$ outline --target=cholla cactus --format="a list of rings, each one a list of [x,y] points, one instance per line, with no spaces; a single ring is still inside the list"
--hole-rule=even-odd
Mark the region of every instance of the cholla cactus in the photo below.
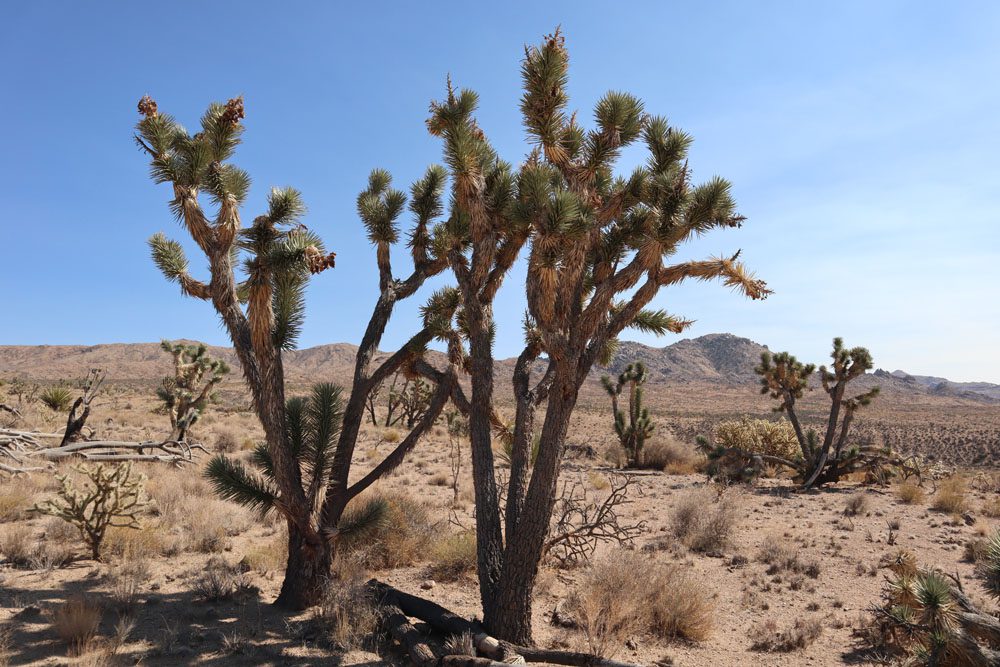
[[[72,469],[88,478],[89,482],[82,488],[77,488],[68,475],[58,475],[57,479],[61,485],[56,497],[37,504],[33,509],[38,512],[61,518],[76,527],[85,543],[90,547],[92,556],[96,560],[101,561],[101,545],[108,527],[137,529],[141,527],[139,516],[150,504],[145,495],[144,486],[146,479],[142,474],[134,476],[131,462],[124,462],[116,465],[76,466]]]
[[[750,453],[777,456],[794,460],[800,456],[799,446],[793,428],[787,420],[781,419],[777,421],[753,418],[745,415],[738,420],[727,420],[719,423],[715,429],[715,443],[726,448],[737,448]]]
[[[645,441],[651,436],[655,428],[649,416],[648,410],[642,406],[643,391],[642,386],[648,378],[648,373],[643,363],[637,362],[628,365],[615,382],[605,375],[601,379],[602,385],[611,398],[615,431],[628,459],[628,466],[638,467],[643,464],[642,452]],[[619,397],[627,386],[628,390],[628,414],[619,409]]]
[[[160,346],[173,357],[174,376],[163,379],[161,386],[156,389],[157,396],[164,402],[165,409],[170,419],[172,429],[171,440],[185,440],[187,430],[195,423],[213,397],[213,390],[223,379],[230,369],[224,361],[209,357],[205,344],[193,345],[163,340]]]

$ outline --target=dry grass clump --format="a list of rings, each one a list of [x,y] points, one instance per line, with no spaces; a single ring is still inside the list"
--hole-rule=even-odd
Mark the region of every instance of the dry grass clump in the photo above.
[[[71,561],[75,555],[71,545],[63,541],[55,539],[36,539],[30,526],[23,525],[13,525],[0,533],[0,554],[7,562],[16,567],[34,570],[47,570],[63,566]]]
[[[226,429],[217,431],[215,437],[215,450],[224,453],[233,453],[237,451],[241,448],[241,442],[234,431],[230,429]]]
[[[843,514],[850,517],[866,514],[869,507],[869,500],[867,496],[864,492],[857,492],[849,497],[846,502]]]
[[[954,476],[946,479],[941,482],[933,501],[932,508],[938,511],[954,514],[961,513],[966,509],[967,501],[966,495],[967,489],[967,484],[965,478],[958,476]]]
[[[114,527],[108,529],[101,549],[106,553],[119,558],[150,558],[162,555],[170,555],[176,551],[167,533],[159,523],[145,522],[140,529],[129,529]]]
[[[766,573],[772,575],[782,571],[786,571],[803,574],[814,579],[818,578],[821,573],[821,567],[817,561],[806,561],[800,560],[800,550],[797,546],[774,535],[766,536],[756,557],[758,561],[769,566]]]
[[[619,645],[635,633],[650,632],[663,639],[683,638],[693,641],[704,641],[712,631],[714,608],[703,587],[680,566],[662,565],[634,552],[620,552],[594,564],[568,602],[568,610],[577,620],[584,634],[588,649],[597,655],[612,656]]]
[[[269,539],[265,541],[255,542],[244,555],[241,563],[248,569],[263,575],[282,570],[286,564],[288,541],[286,530],[282,529]]]
[[[983,502],[981,509],[982,514],[987,517],[992,518],[1000,517],[1000,496],[995,495]]]
[[[448,582],[458,580],[468,573],[475,571],[477,561],[475,533],[469,531],[449,535],[431,546],[430,553],[431,564],[428,568],[428,575],[434,579]]]
[[[149,562],[144,558],[138,557],[126,557],[111,567],[108,574],[108,581],[110,585],[111,595],[116,604],[125,609],[129,609],[135,605],[139,596],[151,574]]]
[[[101,620],[102,612],[97,603],[85,596],[73,596],[56,609],[52,616],[51,625],[61,640],[70,646],[71,651],[76,654],[84,652],[96,635]]]
[[[318,606],[314,609],[312,621],[327,637],[334,646],[343,651],[363,648],[370,645],[370,640],[374,639],[379,623],[380,608],[361,578],[353,578],[325,588],[323,597]]]
[[[909,481],[905,481],[898,486],[896,492],[900,501],[906,504],[918,504],[924,502],[925,494],[922,488],[918,485]]]
[[[821,636],[823,629],[822,623],[818,620],[812,618],[806,619],[798,618],[791,626],[781,629],[775,620],[770,619],[751,629],[749,635],[752,642],[752,650],[767,652],[789,652],[805,649]]]
[[[643,467],[665,471],[671,474],[689,474],[696,471],[696,456],[693,448],[679,441],[672,435],[667,434],[646,443],[643,449]]]
[[[726,548],[729,544],[738,519],[739,497],[736,491],[730,489],[719,495],[711,489],[703,488],[683,496],[672,512],[670,526],[672,534],[686,546],[693,551],[710,553],[719,552]]]
[[[5,479],[0,487],[0,523],[20,520],[27,516],[27,511],[31,505],[34,492],[33,486],[25,480],[20,478]]]
[[[231,548],[232,544],[231,538],[246,532],[251,527],[251,516],[248,511],[234,504],[208,497],[198,497],[185,500],[182,505],[184,533],[187,538],[187,549],[201,553],[216,554]]]
[[[350,523],[373,502],[379,499],[385,504],[378,521],[366,529],[342,535],[338,559],[350,559],[360,567],[371,570],[381,570],[407,566],[421,560],[432,541],[435,532],[428,507],[404,493],[379,492],[365,495],[354,500],[343,515],[342,523]]]

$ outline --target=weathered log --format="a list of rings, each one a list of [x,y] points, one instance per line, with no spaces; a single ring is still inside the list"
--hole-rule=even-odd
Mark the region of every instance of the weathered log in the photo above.
[[[487,634],[479,623],[464,618],[433,602],[399,590],[385,583],[372,579],[367,584],[375,599],[383,605],[396,606],[406,616],[418,618],[443,634],[454,635],[468,632],[472,635],[477,650],[490,660],[465,656],[447,656],[441,660],[441,665],[480,667],[492,667],[496,665],[516,663],[526,664],[544,663],[577,667],[640,667],[635,664],[615,661],[587,653],[543,649],[513,645],[499,640]]]
[[[438,663],[438,657],[425,641],[423,637],[409,621],[407,617],[396,605],[386,604],[381,607],[381,620],[383,625],[392,637],[398,641],[406,650],[411,660],[416,667],[431,667]]]

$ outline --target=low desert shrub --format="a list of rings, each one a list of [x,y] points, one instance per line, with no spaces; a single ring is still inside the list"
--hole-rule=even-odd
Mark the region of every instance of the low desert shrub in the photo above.
[[[864,492],[858,492],[850,496],[845,503],[843,515],[851,517],[866,514],[869,506],[869,500],[867,496]]]
[[[979,563],[985,561],[989,555],[990,551],[990,544],[989,540],[982,538],[973,538],[965,543],[964,548],[964,559],[971,563]]]
[[[692,447],[681,442],[669,434],[653,439],[645,444],[643,450],[643,467],[665,471],[671,474],[688,474],[695,471],[696,453]]]
[[[772,619],[767,620],[751,629],[750,636],[752,643],[751,650],[767,652],[789,652],[805,649],[821,636],[823,629],[822,623],[818,619],[810,618],[803,619],[799,617],[792,625],[785,628],[779,628],[777,622]]]
[[[702,489],[683,496],[671,514],[670,528],[673,535],[691,550],[699,552],[719,552],[725,549],[729,544],[738,519],[739,500],[738,495],[734,490],[728,490],[720,495],[709,489]]]
[[[967,487],[965,479],[959,476],[953,476],[942,481],[933,500],[932,508],[938,511],[954,514],[963,512],[966,508],[967,498],[966,499]]]
[[[323,597],[313,612],[312,623],[317,626],[334,646],[343,651],[365,648],[374,637],[379,625],[379,607],[361,578],[340,582],[336,585],[326,587]]]
[[[165,529],[161,523],[144,523],[140,529],[126,529],[114,527],[110,528],[105,536],[103,550],[108,555],[120,558],[151,558],[172,553],[172,537]]]
[[[756,560],[769,566],[767,574],[772,575],[784,571],[805,575],[814,579],[818,578],[821,573],[821,567],[817,561],[801,559],[801,550],[795,545],[777,536],[770,535],[765,537],[756,556]]]
[[[430,553],[431,564],[428,568],[428,575],[435,580],[444,581],[456,581],[466,574],[475,571],[477,561],[475,533],[468,531],[449,535],[431,546]]]
[[[16,567],[34,570],[47,570],[63,566],[71,561],[74,555],[71,546],[64,541],[53,539],[36,539],[31,528],[24,524],[10,527],[0,533],[0,553],[7,562]]]
[[[72,652],[78,654],[84,652],[96,634],[101,620],[102,612],[98,604],[86,596],[74,596],[67,600],[54,611],[51,622],[53,628],[61,640],[70,646]]]
[[[918,504],[924,501],[925,495],[923,489],[918,485],[909,481],[905,481],[897,487],[896,493],[901,502],[908,504]]]
[[[702,641],[708,637],[712,627],[713,607],[704,588],[679,566],[658,564],[643,555],[633,552],[622,552],[595,563],[567,602],[567,610],[578,622],[590,651],[603,656],[613,655],[618,645],[633,634],[649,632],[665,639],[684,638],[693,641]]]
[[[34,491],[29,483],[19,478],[5,479],[0,487],[0,523],[16,521],[25,518],[31,502]]]
[[[133,608],[151,573],[149,562],[145,558],[137,557],[126,557],[111,567],[108,573],[108,580],[112,600],[121,608],[127,610]]]
[[[241,449],[241,442],[234,431],[230,429],[216,431],[215,442],[215,450],[224,453],[233,453]]]
[[[1000,496],[995,495],[983,502],[981,509],[983,515],[990,518],[996,518],[1000,517]]]
[[[194,591],[198,597],[208,602],[220,602],[248,596],[256,593],[256,589],[252,586],[247,577],[238,566],[230,565],[220,558],[214,557],[207,562],[204,572],[194,581]]]

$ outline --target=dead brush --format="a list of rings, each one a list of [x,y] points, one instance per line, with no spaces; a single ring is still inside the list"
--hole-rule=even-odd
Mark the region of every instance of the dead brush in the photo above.
[[[345,559],[355,561],[359,567],[370,570],[381,570],[407,566],[422,560],[435,534],[435,525],[431,520],[428,508],[407,494],[397,493],[372,493],[353,500],[346,510],[342,519],[340,547],[338,551],[338,560]],[[354,525],[358,526],[357,530],[343,530]]]
[[[379,624],[380,608],[362,579],[357,578],[349,580],[343,580],[326,587],[324,595],[314,611],[311,624],[321,631],[333,647],[343,651],[365,648],[376,640]]]
[[[847,500],[843,512],[844,516],[853,517],[866,514],[869,508],[869,500],[867,495],[863,492],[859,492],[851,495]]]
[[[98,604],[86,596],[72,596],[56,609],[52,616],[51,622],[52,626],[59,638],[69,646],[72,654],[77,655],[85,652],[95,637],[102,617],[102,611]]]
[[[810,618],[806,619],[795,619],[791,626],[784,628],[780,628],[775,620],[769,619],[751,629],[749,635],[752,643],[751,650],[765,652],[789,652],[805,649],[821,636],[823,629],[822,623],[817,619]]]
[[[141,557],[127,557],[111,567],[107,576],[110,587],[112,600],[122,609],[131,609],[136,603],[145,583],[149,580],[151,569],[148,561]]]
[[[229,565],[221,559],[213,557],[207,564],[201,576],[194,581],[194,591],[198,597],[208,602],[222,602],[254,595],[258,592],[246,576],[238,567]]]
[[[706,488],[683,496],[671,514],[670,523],[670,530],[673,536],[694,552],[718,553],[728,547],[737,524],[741,497],[735,489],[724,490],[721,494]]]

